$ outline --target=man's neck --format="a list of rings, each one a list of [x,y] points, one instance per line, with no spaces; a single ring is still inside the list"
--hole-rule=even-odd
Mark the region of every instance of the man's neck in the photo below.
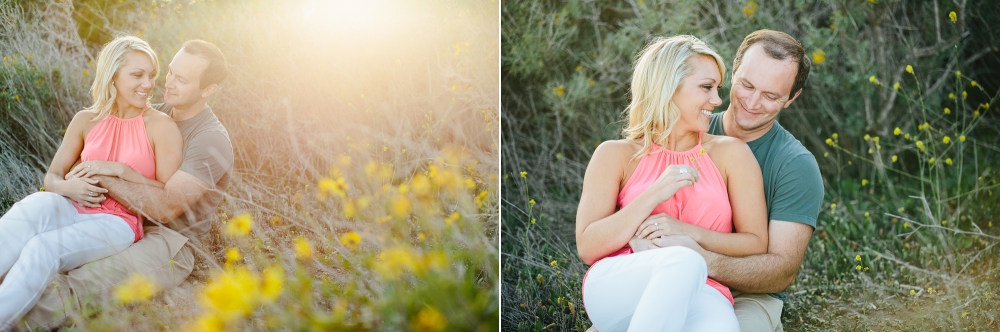
[[[735,117],[735,111],[731,105],[724,114],[722,119],[723,133],[727,136],[734,137],[748,143],[764,136],[773,126],[775,121],[773,120],[761,127],[748,131],[741,129],[737,123]]]
[[[204,100],[202,100],[197,102],[186,107],[176,107],[172,106],[172,119],[175,121],[184,121],[192,118],[198,114],[207,107],[207,102]]]

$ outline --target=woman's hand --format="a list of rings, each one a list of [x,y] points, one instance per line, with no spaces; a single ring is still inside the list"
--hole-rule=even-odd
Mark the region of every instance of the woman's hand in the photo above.
[[[669,165],[646,191],[652,190],[660,203],[669,199],[679,190],[684,187],[692,186],[700,179],[700,175],[696,169],[688,165]]]
[[[662,236],[681,235],[692,237],[696,236],[695,230],[691,229],[691,225],[680,221],[666,214],[660,213],[648,217],[639,227],[636,233],[637,238],[651,240]]]
[[[85,161],[75,166],[71,171],[66,174],[65,179],[68,180],[75,178],[89,178],[96,175],[100,175],[120,177],[123,172],[122,167],[128,167],[123,164],[117,162],[92,160],[94,161]]]
[[[97,207],[107,198],[103,195],[109,190],[99,187],[97,179],[77,177],[66,181],[61,184],[61,194],[86,207]]]

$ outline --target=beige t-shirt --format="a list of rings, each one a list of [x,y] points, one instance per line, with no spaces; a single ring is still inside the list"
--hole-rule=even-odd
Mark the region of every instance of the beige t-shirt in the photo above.
[[[190,238],[200,239],[210,231],[212,216],[216,211],[225,191],[228,186],[234,163],[234,155],[231,142],[227,131],[215,115],[210,107],[206,108],[190,119],[176,122],[183,139],[183,160],[179,170],[192,175],[200,179],[211,186],[204,194],[202,198],[181,215],[165,225]],[[165,104],[158,104],[153,107],[172,116],[172,107]]]

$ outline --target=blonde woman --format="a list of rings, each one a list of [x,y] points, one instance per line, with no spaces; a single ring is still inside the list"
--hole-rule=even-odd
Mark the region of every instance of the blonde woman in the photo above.
[[[95,79],[91,88],[94,104],[76,114],[67,128],[64,138],[52,161],[44,180],[46,191],[33,194],[14,204],[0,219],[0,275],[7,274],[0,287],[0,331],[8,331],[38,300],[40,295],[55,274],[120,252],[142,237],[142,219],[114,200],[103,196],[106,192],[92,175],[113,175],[129,181],[161,186],[180,167],[182,142],[179,130],[169,116],[150,108],[149,99],[159,67],[157,56],[146,42],[136,37],[118,37],[104,46],[98,58]]]
[[[721,57],[700,40],[690,35],[656,39],[644,49],[636,61],[631,88],[631,102],[627,109],[628,125],[623,131],[625,139],[605,142],[596,149],[587,169],[577,216],[576,236],[579,256],[591,267],[583,281],[583,301],[590,318],[598,331],[737,331],[739,327],[733,308],[733,298],[728,288],[707,277],[706,262],[696,251],[683,247],[654,248],[649,246],[649,240],[663,236],[689,236],[707,250],[733,256],[743,256],[767,252],[767,216],[760,168],[748,146],[736,138],[707,135],[712,109],[722,104],[717,90],[723,83],[725,67]],[[682,223],[663,218],[659,214],[668,214]]]

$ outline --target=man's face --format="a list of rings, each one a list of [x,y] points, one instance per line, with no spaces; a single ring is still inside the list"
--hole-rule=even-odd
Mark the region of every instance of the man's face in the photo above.
[[[744,131],[752,131],[771,124],[783,108],[787,108],[797,95],[790,95],[798,68],[798,64],[790,59],[782,60],[773,59],[765,53],[763,46],[758,44],[750,47],[744,54],[741,65],[733,75],[733,80],[730,98],[731,108],[734,112],[737,126]]]
[[[187,53],[182,48],[175,56],[168,67],[169,69],[166,77],[164,102],[169,105],[176,108],[184,108],[194,104],[198,101],[204,98],[205,89],[200,88],[200,81],[203,71],[208,68],[209,61],[201,57]]]

